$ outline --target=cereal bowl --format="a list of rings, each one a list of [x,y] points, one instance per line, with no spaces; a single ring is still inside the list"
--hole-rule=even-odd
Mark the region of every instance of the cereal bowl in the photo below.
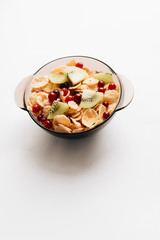
[[[57,59],[50,62],[41,67],[38,71],[22,80],[17,86],[15,90],[15,100],[18,107],[28,112],[30,116],[36,124],[49,133],[61,137],[77,137],[90,134],[105,126],[112,119],[116,112],[125,108],[132,101],[134,93],[133,87],[129,80],[121,74],[117,74],[109,65],[95,58],[84,56],[70,56]]]

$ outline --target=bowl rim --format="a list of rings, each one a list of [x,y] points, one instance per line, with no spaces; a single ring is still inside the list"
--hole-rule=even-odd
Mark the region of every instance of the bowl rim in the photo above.
[[[73,56],[68,56],[57,58],[45,64],[36,71],[33,75],[37,74],[39,71],[47,65],[58,60],[60,60],[66,58],[82,57],[92,59],[100,62],[107,66],[112,72],[112,73],[116,75],[117,78],[120,85],[120,96],[116,106],[114,110],[108,118],[103,121],[103,122],[92,128],[88,129],[84,131],[73,133],[69,133],[59,132],[45,128],[44,126],[40,124],[28,110],[27,111],[34,122],[39,126],[48,132],[52,134],[63,135],[70,136],[74,136],[81,135],[81,134],[90,132],[96,129],[104,124],[108,121],[109,121],[116,111],[117,107],[119,104],[121,100],[122,94],[122,87],[121,82],[118,75],[117,74],[109,65],[102,61],[96,58],[88,56],[78,55],[71,55]],[[26,102],[24,102],[26,109],[27,109]]]

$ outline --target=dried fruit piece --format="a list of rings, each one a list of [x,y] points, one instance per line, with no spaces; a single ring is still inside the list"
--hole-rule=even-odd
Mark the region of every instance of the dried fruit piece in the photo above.
[[[115,110],[116,106],[117,103],[112,103],[114,104],[110,104],[107,110],[110,114]]]
[[[92,125],[96,123],[98,119],[98,115],[94,109],[87,109],[84,113],[82,119],[82,124],[85,125],[85,126],[90,128]]]
[[[33,88],[37,90],[41,90],[42,89],[47,85],[48,81],[48,77],[46,76],[38,76],[40,77],[35,77],[32,81],[31,85],[32,87]]]
[[[36,95],[37,103],[42,107],[49,105],[50,103],[49,104],[48,94],[44,92],[38,92]]]
[[[106,92],[103,96],[103,101],[106,101],[110,104],[117,102],[117,101],[119,98],[119,93],[115,90],[110,90],[106,91]]]
[[[85,129],[83,128],[77,128],[79,129],[75,129],[71,132],[76,133],[81,132]]]
[[[87,80],[83,81],[83,84],[85,84],[89,86],[96,85],[97,85],[99,81],[97,79],[93,78],[88,78],[90,79],[85,79]]]
[[[72,121],[75,126],[75,128],[81,128],[81,124],[74,119],[75,118],[71,118]]]
[[[57,124],[59,125],[54,125],[54,127],[55,131],[60,132],[67,133],[71,133],[71,129],[61,124]]]
[[[52,71],[51,73],[56,73],[63,72],[66,67],[67,66],[61,66],[57,68]]]
[[[57,124],[61,124],[67,127],[70,127],[71,123],[69,119],[69,118],[64,115],[56,115],[54,118],[54,124],[59,125]]]
[[[70,66],[75,66],[76,64],[75,60],[74,59],[72,60],[67,64],[65,65]]]
[[[76,111],[78,108],[78,107],[77,103],[73,101],[69,101],[68,103],[69,109]]]
[[[68,88],[71,90],[78,89],[81,85],[81,83],[78,84],[74,86]]]

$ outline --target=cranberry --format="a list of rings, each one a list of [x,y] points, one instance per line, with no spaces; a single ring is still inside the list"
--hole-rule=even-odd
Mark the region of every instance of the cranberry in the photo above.
[[[116,89],[116,85],[114,83],[110,83],[108,86],[109,91],[110,90],[112,90]]]
[[[49,101],[52,102],[55,100],[56,100],[57,96],[56,93],[52,92],[50,92],[48,96]]]
[[[38,114],[37,120],[40,121],[42,120],[40,119],[44,116],[41,114],[39,116]]]
[[[73,101],[74,100],[73,96],[69,95],[68,95],[65,100],[66,102]]]
[[[34,104],[32,107],[32,111],[35,113],[39,112],[40,110],[40,106],[38,104]]]
[[[108,113],[107,111],[103,113],[104,120],[105,119],[106,119],[110,116],[109,111]]]
[[[82,96],[81,95],[80,93],[76,93],[74,96],[74,100],[76,103],[80,103],[81,101]]]
[[[44,123],[44,126],[49,129],[52,127],[52,122],[50,120],[46,120]]]
[[[68,93],[68,89],[66,88],[62,88],[61,92],[62,90],[63,92],[63,96],[66,96]]]
[[[41,123],[44,124],[44,123],[47,119],[44,117],[41,118]]]
[[[60,88],[69,88],[69,83],[67,82],[60,84]]]
[[[57,98],[56,101],[61,102],[63,101],[59,98]]]
[[[103,88],[105,84],[104,81],[99,81],[98,83],[98,87],[102,87]]]
[[[83,68],[83,63],[79,62],[76,64],[76,67]]]
[[[60,93],[58,89],[56,89],[52,92],[56,94],[57,98],[60,96]]]
[[[104,103],[103,101],[103,104],[107,109],[109,105],[109,103],[105,101]]]
[[[105,93],[106,89],[102,87],[99,87],[98,89],[98,93],[99,92]]]

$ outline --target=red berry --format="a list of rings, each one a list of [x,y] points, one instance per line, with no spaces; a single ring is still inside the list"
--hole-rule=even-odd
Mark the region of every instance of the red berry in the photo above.
[[[69,86],[68,82],[64,82],[66,83],[60,84],[60,88],[69,88]]]
[[[74,96],[74,100],[76,103],[80,103],[81,101],[82,96],[81,95],[80,93],[76,93]]]
[[[99,87],[98,89],[98,93],[99,92],[105,93],[106,89],[102,87]]]
[[[98,83],[98,87],[102,87],[103,88],[105,84],[104,81],[99,81]]]
[[[103,101],[103,104],[107,109],[109,105],[109,103],[105,101],[104,103]]]
[[[48,96],[49,101],[52,102],[55,100],[56,100],[57,96],[56,93],[52,92],[50,92]]]
[[[107,111],[103,113],[104,120],[105,119],[106,119],[110,116],[109,111],[108,113]]]
[[[44,123],[44,126],[49,129],[52,127],[52,122],[50,120],[46,120]]]
[[[114,83],[110,83],[108,86],[109,91],[110,90],[112,90],[116,89],[116,85]]]
[[[76,67],[83,68],[83,63],[79,62],[76,64]]]
[[[42,117],[41,119],[41,123],[44,124],[44,123],[47,119],[48,118]]]
[[[73,96],[69,95],[68,95],[65,100],[66,102],[73,101],[74,100]]]
[[[56,101],[61,102],[63,101],[59,98],[57,98]]]
[[[32,111],[35,113],[39,112],[40,110],[40,106],[38,104],[34,104],[32,107]]]
[[[62,88],[61,92],[62,90],[63,92],[63,96],[66,96],[68,93],[68,89],[66,88]]]
[[[102,73],[102,71],[95,71],[96,75],[98,73]]]
[[[41,114],[39,116],[38,114],[37,120],[40,121],[42,120],[40,119],[44,116]]]
[[[56,89],[52,92],[56,94],[57,98],[60,96],[60,93],[58,89]]]

